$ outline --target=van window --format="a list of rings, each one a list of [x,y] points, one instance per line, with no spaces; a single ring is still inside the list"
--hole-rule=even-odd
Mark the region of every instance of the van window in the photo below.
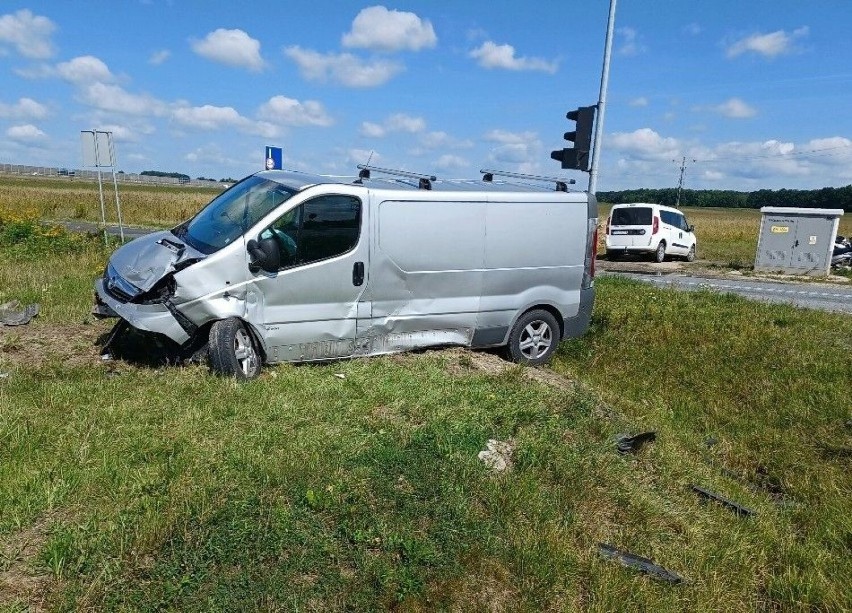
[[[310,200],[286,213],[260,234],[261,238],[275,237],[281,250],[281,269],[298,265],[302,265],[338,256],[350,250],[357,244],[360,232],[361,201],[355,197],[342,195],[327,195]]]
[[[661,219],[663,223],[669,225],[673,226],[677,228],[681,228],[682,215],[669,211],[661,210],[660,213]]]
[[[617,208],[612,210],[612,225],[616,226],[629,225],[652,225],[652,209],[648,207],[630,207],[628,208]]]
[[[223,248],[239,237],[263,217],[291,197],[296,192],[276,182],[253,175],[237,183],[214,199],[190,220],[176,227],[172,232],[178,237],[202,253],[211,254]]]

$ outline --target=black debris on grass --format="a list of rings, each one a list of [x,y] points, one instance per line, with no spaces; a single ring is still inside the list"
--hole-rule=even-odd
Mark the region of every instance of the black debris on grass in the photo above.
[[[598,543],[598,551],[601,556],[618,561],[624,566],[638,570],[651,576],[673,584],[678,584],[683,582],[683,578],[671,571],[660,566],[651,560],[631,553],[619,550],[611,545],[603,543]]]
[[[749,517],[755,515],[754,511],[739,504],[716,493],[694,485],[690,488],[701,497],[706,500],[711,500],[718,503],[730,511],[738,515]]]
[[[653,431],[649,431],[632,436],[625,434],[620,434],[616,436],[616,444],[617,450],[621,453],[637,453],[646,442],[653,442],[656,438],[656,433]]]

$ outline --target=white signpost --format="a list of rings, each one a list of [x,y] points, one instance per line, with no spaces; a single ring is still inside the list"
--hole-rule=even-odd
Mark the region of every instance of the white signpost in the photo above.
[[[111,169],[115,193],[115,199],[120,237],[122,244],[124,240],[124,236],[116,174],[115,169],[115,154],[112,133],[108,131],[84,130],[81,134],[83,166],[97,168],[97,174],[105,244],[107,240],[106,219],[101,168],[107,167]]]

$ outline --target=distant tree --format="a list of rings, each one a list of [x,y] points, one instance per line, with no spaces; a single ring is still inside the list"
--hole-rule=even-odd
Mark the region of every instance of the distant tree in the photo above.
[[[180,180],[186,181],[190,181],[192,179],[187,175],[182,173],[172,172],[165,172],[159,171],[148,170],[140,172],[140,175],[145,176],[163,177],[174,178]]]
[[[833,208],[842,209],[847,212],[852,212],[852,184],[841,188],[826,187],[814,190],[795,190],[787,189],[773,190],[763,189],[752,192],[742,192],[730,190],[681,190],[680,206],[739,208],[748,208],[757,209],[767,206],[774,206],[808,208]],[[677,190],[673,188],[663,188],[657,189],[641,188],[627,190],[598,192],[597,197],[600,202],[615,204],[635,202],[648,202],[673,206],[677,200]]]

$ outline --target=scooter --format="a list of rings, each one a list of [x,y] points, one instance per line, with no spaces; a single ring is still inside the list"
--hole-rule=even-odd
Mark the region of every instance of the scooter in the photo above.
[[[852,238],[836,235],[831,261],[831,267],[852,266]]]

